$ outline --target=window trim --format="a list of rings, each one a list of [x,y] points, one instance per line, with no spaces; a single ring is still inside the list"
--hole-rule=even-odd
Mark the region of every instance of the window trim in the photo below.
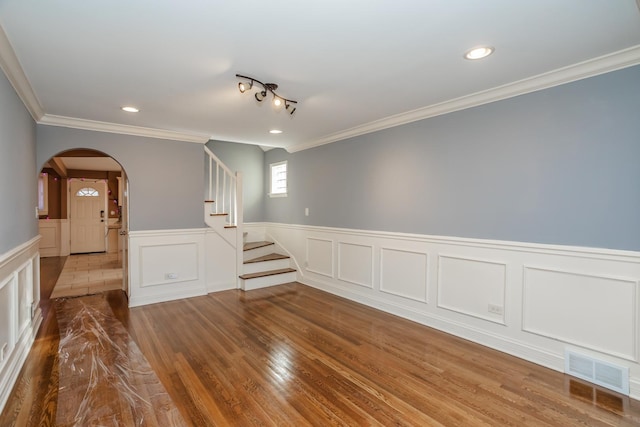
[[[276,197],[288,197],[288,163],[285,159],[285,161],[276,162],[270,164],[269,177],[270,177],[269,184],[269,189],[268,196],[273,198]],[[272,193],[273,188],[274,168],[282,165],[286,165],[285,172],[285,192]]]

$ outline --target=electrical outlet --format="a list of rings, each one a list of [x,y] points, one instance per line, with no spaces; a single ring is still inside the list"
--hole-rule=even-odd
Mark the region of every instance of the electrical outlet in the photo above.
[[[166,273],[165,275],[165,279],[168,280],[173,280],[178,279],[178,274],[176,273]]]
[[[305,208],[305,216],[309,216],[309,208],[307,208],[309,207]]]
[[[488,308],[489,313],[497,314],[498,315],[502,315],[503,313],[503,307],[501,306],[496,305],[492,304],[490,304],[489,303]]]

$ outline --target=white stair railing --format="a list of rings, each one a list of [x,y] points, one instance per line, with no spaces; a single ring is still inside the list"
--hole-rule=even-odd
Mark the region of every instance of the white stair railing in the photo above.
[[[242,174],[238,172],[234,173],[212,152],[205,146],[208,175],[205,206],[205,215],[218,214],[227,214],[226,227],[230,231],[224,231],[223,238],[235,247],[237,287],[239,288],[241,283],[239,277],[242,273],[243,257],[243,209]],[[235,230],[235,236],[226,235]]]
[[[236,175],[212,152],[206,147],[204,147],[208,163],[207,168],[208,172],[207,191],[207,201],[214,201],[211,205],[211,213],[216,214],[228,214],[227,225],[238,226],[238,213],[241,208],[241,198],[238,198],[238,180]]]

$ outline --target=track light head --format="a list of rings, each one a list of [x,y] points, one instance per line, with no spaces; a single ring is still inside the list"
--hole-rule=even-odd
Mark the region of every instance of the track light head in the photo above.
[[[258,102],[262,102],[267,96],[269,92],[273,95],[273,104],[274,108],[279,110],[283,105],[287,111],[291,115],[295,112],[296,108],[293,104],[297,104],[297,101],[292,100],[281,97],[275,92],[278,88],[278,85],[274,83],[263,83],[254,78],[238,74],[236,74],[236,78],[244,79],[249,82],[238,82],[238,88],[241,93],[245,93],[247,90],[251,90],[255,82],[261,86],[262,86],[262,90],[255,93],[254,96]]]
[[[255,97],[258,102],[262,102],[267,95],[267,91],[265,90],[258,92],[255,95]]]
[[[246,92],[247,90],[251,90],[251,89],[253,85],[253,79],[251,82],[247,83],[243,82],[239,82],[238,85],[239,91],[242,93]]]

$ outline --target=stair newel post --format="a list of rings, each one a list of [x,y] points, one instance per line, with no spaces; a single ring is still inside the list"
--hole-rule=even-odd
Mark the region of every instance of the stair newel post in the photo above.
[[[237,288],[240,289],[241,285],[241,280],[239,277],[242,273],[244,254],[243,248],[244,244],[243,227],[243,187],[242,172],[236,172],[236,177],[235,182],[236,188],[234,200],[234,213],[236,229],[236,266]]]

